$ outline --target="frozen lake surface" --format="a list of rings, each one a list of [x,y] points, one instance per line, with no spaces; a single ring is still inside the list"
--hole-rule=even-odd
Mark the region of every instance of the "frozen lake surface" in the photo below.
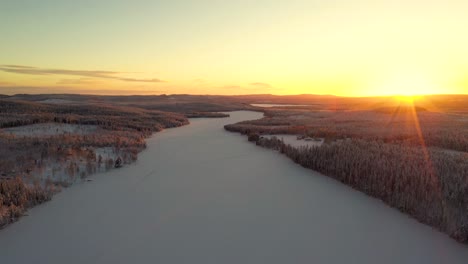
[[[468,263],[468,247],[451,240],[445,235],[415,221],[380,202],[319,174],[296,165],[283,155],[248,143],[246,137],[224,131],[223,124],[259,118],[261,114],[252,112],[233,112],[230,118],[214,119],[193,119],[191,125],[159,132],[148,140],[148,149],[143,152],[136,163],[121,169],[95,175],[94,181],[75,185],[55,196],[52,201],[30,210],[29,215],[0,232],[0,264],[28,263],[41,264],[86,263],[169,263],[232,264],[317,263],[357,263],[361,264]]]

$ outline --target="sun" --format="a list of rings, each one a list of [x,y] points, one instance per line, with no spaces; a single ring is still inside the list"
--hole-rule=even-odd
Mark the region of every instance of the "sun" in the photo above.
[[[394,96],[394,97],[397,101],[401,103],[410,104],[410,105],[414,103],[415,99],[419,97],[420,96],[412,95],[397,95],[399,96]]]

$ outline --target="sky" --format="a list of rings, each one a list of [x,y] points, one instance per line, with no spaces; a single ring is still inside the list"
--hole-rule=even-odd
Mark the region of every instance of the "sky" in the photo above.
[[[423,94],[468,94],[468,0],[320,0],[258,1],[172,0],[168,1],[146,0],[0,0],[0,94],[31,93],[150,94],[329,94],[347,96],[402,95]]]

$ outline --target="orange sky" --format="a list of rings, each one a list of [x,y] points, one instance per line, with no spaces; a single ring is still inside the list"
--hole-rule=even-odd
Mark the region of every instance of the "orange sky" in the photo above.
[[[0,46],[0,93],[10,94],[19,93],[167,94],[173,93],[214,94],[247,94],[260,93],[283,94],[329,94],[349,96],[468,93],[468,34],[466,34],[468,1],[462,0],[430,1],[414,0],[410,1],[356,0],[227,1],[204,0],[168,1],[109,1],[63,1],[43,0],[40,5],[35,1],[6,1],[0,10],[0,31],[3,37]]]

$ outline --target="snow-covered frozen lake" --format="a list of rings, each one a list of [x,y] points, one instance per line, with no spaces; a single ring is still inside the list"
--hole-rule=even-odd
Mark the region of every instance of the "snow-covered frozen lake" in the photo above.
[[[77,184],[55,196],[53,200],[29,211],[29,215],[0,232],[0,264],[27,263],[42,264],[103,263],[169,263],[232,264],[288,263],[363,264],[468,263],[468,247],[452,240],[445,235],[415,221],[380,202],[319,174],[299,166],[277,152],[257,147],[241,135],[224,131],[223,125],[243,120],[260,118],[262,114],[253,112],[234,112],[229,119],[193,119],[191,125],[156,133],[148,142],[148,149],[141,153],[137,162],[121,169],[95,175],[92,182]]]

